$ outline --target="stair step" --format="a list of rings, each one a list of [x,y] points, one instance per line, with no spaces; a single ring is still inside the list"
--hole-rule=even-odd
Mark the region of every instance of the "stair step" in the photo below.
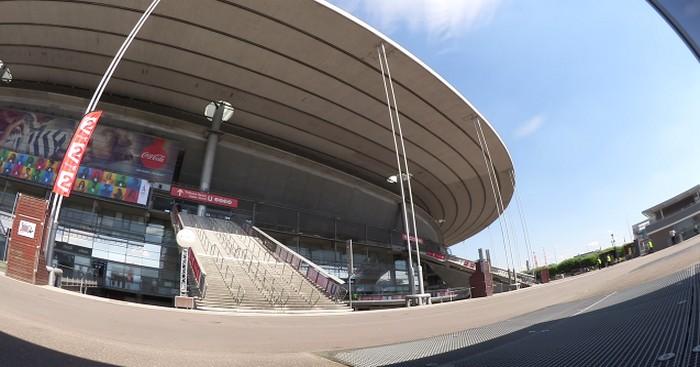
[[[326,296],[320,288],[310,282],[288,264],[278,260],[256,239],[243,235],[199,229],[195,227],[191,228],[205,235],[213,246],[216,246],[224,257],[222,264],[226,278],[219,270],[220,263],[210,256],[197,257],[207,274],[207,289],[203,299],[196,299],[197,308],[214,310],[218,309],[239,312],[285,312],[289,311],[300,312],[315,312],[320,311],[347,312],[351,309],[345,305],[334,302]],[[218,228],[224,231],[230,223],[212,219],[181,214],[189,217],[184,223],[208,223],[206,228]],[[252,264],[234,258],[235,253],[229,244],[238,248],[238,255],[245,250],[257,257],[252,259]],[[195,253],[205,255],[201,242],[192,247]],[[268,299],[279,297],[280,293],[284,304],[274,304]],[[265,283],[260,279],[256,278],[255,271],[266,275]],[[222,234],[232,242],[224,245],[220,239]],[[274,287],[274,296],[268,295],[268,287]],[[237,294],[241,299],[239,303],[236,299]]]

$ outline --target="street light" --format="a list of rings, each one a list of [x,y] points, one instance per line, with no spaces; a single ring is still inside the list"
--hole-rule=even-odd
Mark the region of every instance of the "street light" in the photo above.
[[[0,61],[0,80],[3,82],[8,83],[12,81],[12,75],[8,66],[1,60]]]
[[[215,101],[217,102],[211,101],[205,108],[204,115],[209,121],[213,121],[215,116],[216,111],[219,107],[223,107],[223,113],[220,119],[224,122],[226,122],[234,115],[234,109],[230,103],[225,101]]]
[[[200,183],[200,191],[209,193],[214,163],[219,137],[222,133],[220,129],[223,122],[227,121],[234,115],[234,109],[230,103],[225,101],[211,101],[204,109],[204,115],[212,124],[208,134],[204,160],[202,166],[202,171]],[[202,216],[206,215],[206,206],[202,204],[198,205],[197,215]]]
[[[394,184],[398,182],[398,175],[392,175],[388,177],[387,177],[386,181],[391,184]],[[402,179],[404,182],[408,181],[409,176],[405,174],[406,173],[402,173],[401,175]],[[412,177],[412,173],[410,176],[411,177]]]

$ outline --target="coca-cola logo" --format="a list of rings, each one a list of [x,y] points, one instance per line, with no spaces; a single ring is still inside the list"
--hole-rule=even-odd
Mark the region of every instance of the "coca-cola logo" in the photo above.
[[[167,162],[167,155],[165,150],[163,146],[164,142],[162,139],[156,139],[151,145],[145,148],[141,154],[141,162],[143,166],[149,169],[159,169],[163,167]]]
[[[148,152],[143,152],[141,156],[142,159],[144,159],[161,163],[165,163],[167,157],[163,154],[155,154]]]

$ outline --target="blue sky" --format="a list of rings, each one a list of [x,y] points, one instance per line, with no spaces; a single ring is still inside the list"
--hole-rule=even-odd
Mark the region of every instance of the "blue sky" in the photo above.
[[[586,1],[560,0],[337,0],[331,2],[383,32],[417,56],[451,83],[485,115],[503,138],[512,155],[517,173],[517,184],[533,247],[541,265],[545,250],[549,262],[609,245],[611,232],[619,243],[631,237],[630,226],[644,219],[641,211],[700,182],[700,64],[663,19],[644,0]],[[490,248],[495,265],[506,265],[498,222],[489,228],[451,249],[458,255],[475,259],[478,247]],[[521,267],[527,255],[514,199],[506,214],[514,230]]]

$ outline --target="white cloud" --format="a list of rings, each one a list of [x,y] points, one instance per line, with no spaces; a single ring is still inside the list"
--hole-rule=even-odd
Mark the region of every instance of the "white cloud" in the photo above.
[[[456,37],[477,26],[488,24],[492,19],[502,0],[337,0],[333,2],[351,12],[355,13],[359,9],[366,14],[370,23],[374,23],[385,32],[391,32],[401,25],[407,26],[410,31],[427,33],[430,38],[444,40]]]
[[[516,129],[515,134],[516,138],[524,138],[533,134],[542,127],[545,119],[541,114],[539,114],[532,117],[524,122]]]
[[[600,242],[598,241],[593,241],[588,243],[584,246],[586,247],[594,250],[599,248],[600,246]]]

